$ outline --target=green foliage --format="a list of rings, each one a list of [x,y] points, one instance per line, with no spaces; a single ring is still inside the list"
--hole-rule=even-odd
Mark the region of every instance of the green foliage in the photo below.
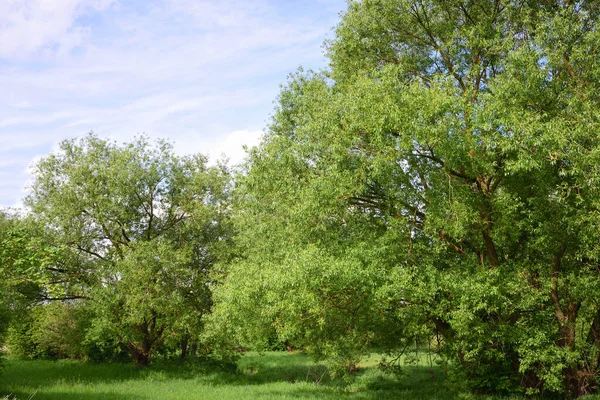
[[[32,338],[33,320],[31,313],[22,311],[17,314],[12,313],[11,317],[10,326],[8,327],[6,344],[10,352],[11,357],[18,359],[22,359],[33,358],[36,354],[36,344]]]
[[[75,359],[87,359],[89,351],[86,345],[86,333],[89,327],[91,319],[90,309],[81,303],[66,303],[55,302],[36,306],[26,312],[21,312],[20,316],[15,318],[9,329],[8,346],[10,350],[11,357],[25,358],[58,359],[66,358]]]
[[[231,337],[243,344],[263,342],[274,334],[320,357],[352,363],[375,346],[398,354],[413,337],[439,338],[439,352],[475,392],[561,393],[575,397],[595,390],[600,364],[599,248],[598,243],[600,175],[597,170],[600,152],[600,65],[596,56],[600,33],[600,5],[590,1],[455,1],[371,0],[351,1],[328,48],[332,68],[322,73],[300,72],[292,76],[281,94],[273,121],[261,146],[250,154],[245,173],[240,176],[236,213],[238,257],[228,266],[223,283],[215,293],[217,306],[210,322],[216,334]]]
[[[81,283],[89,279],[89,274],[72,261],[67,247],[56,242],[53,237],[47,234],[43,225],[38,223],[31,216],[5,213],[0,215],[0,271],[3,276],[2,286],[8,291],[12,293],[9,304],[11,308],[16,309],[39,301],[61,299],[68,300],[74,298],[81,297]]]
[[[151,356],[164,342],[167,336],[197,337],[201,329],[200,317],[210,309],[209,273],[216,259],[226,253],[228,233],[227,201],[229,189],[228,172],[224,166],[208,167],[204,155],[180,157],[175,155],[170,144],[161,140],[152,145],[144,136],[124,145],[100,139],[92,133],[83,139],[62,141],[59,151],[43,159],[36,166],[32,191],[26,202],[39,224],[45,227],[48,238],[63,247],[64,253],[60,270],[79,277],[67,290],[63,299],[89,299],[93,316],[90,333],[106,350],[98,349],[102,355],[115,349],[115,343],[126,346],[138,365],[149,364]]]
[[[7,329],[11,318],[11,314],[9,309],[5,307],[5,300],[3,297],[6,295],[0,291],[0,344],[5,344],[5,337],[7,333]],[[3,356],[4,351],[0,351],[0,369],[3,365]]]
[[[4,347],[6,335],[11,336],[8,330],[15,316],[20,313],[33,303],[48,294],[57,291],[56,287],[50,284],[53,280],[53,263],[60,251],[56,248],[43,242],[37,234],[37,230],[25,219],[15,213],[0,211],[0,274],[3,278],[0,282],[0,347]],[[42,290],[43,284],[47,284],[46,291]]]

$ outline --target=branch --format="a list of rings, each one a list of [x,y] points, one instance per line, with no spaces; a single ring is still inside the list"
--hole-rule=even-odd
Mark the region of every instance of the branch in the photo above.
[[[500,183],[504,180],[503,179],[502,177],[497,177],[495,181],[491,182],[490,191],[491,193],[495,192],[495,191]]]
[[[566,245],[562,242],[555,256],[554,261],[552,268],[551,279],[551,290],[550,295],[555,308],[555,314],[561,324],[566,322],[567,318],[564,313],[561,307],[558,294],[558,277],[559,269],[561,265],[561,261],[563,256],[565,252]]]
[[[388,211],[394,208],[391,201],[384,196],[375,196],[363,195],[361,196],[357,196],[349,197],[348,200],[350,200],[352,205],[369,205],[383,211]],[[427,216],[416,207],[398,199],[393,200],[398,203],[402,206],[413,215],[420,218],[422,221]]]
[[[88,249],[83,248],[81,245],[78,244],[74,246],[78,249],[78,250],[90,255],[94,256],[104,261],[108,261],[107,259],[96,252],[93,251]]]
[[[158,184],[152,188],[149,187],[150,191],[149,196],[150,194],[150,199],[149,208],[150,208],[148,224],[147,231],[147,239],[150,240],[151,238],[152,227],[154,216],[154,209],[153,205],[154,201],[154,191],[155,191]]]
[[[437,163],[445,170],[452,175],[462,178],[470,182],[476,181],[475,179],[465,174],[463,170],[457,171],[453,169],[448,167],[445,161],[431,154],[422,153],[417,148],[415,155],[429,159]]]
[[[481,211],[484,222],[484,227],[482,231],[482,234],[488,257],[492,266],[497,268],[499,265],[499,258],[495,244],[491,236],[492,226],[492,222],[490,213],[489,209],[482,207]]]
[[[424,41],[429,45],[433,47],[440,55],[446,65],[448,72],[454,76],[463,91],[467,89],[461,76],[454,70],[454,66],[450,59],[444,52],[441,47],[437,42],[432,32],[428,22],[426,13],[422,10],[423,19],[419,12],[416,5],[413,9],[413,14],[417,22],[424,31],[429,38],[430,42]],[[423,40],[417,36],[413,34],[409,33],[411,37],[417,37],[421,41]]]
[[[575,77],[576,75],[576,74],[571,65],[568,57],[566,53],[564,54],[563,55],[563,60],[567,69],[568,72],[571,77]]]
[[[475,25],[476,23],[472,17],[470,15],[466,9],[463,3],[460,3],[459,7],[463,13],[471,23]]]
[[[70,272],[69,270],[61,268],[51,267],[45,267],[44,269],[48,271],[63,273],[67,273]]]
[[[63,301],[72,300],[83,299],[87,300],[91,299],[90,297],[81,295],[69,295],[62,297],[52,297],[45,295],[41,294],[43,295],[40,295],[41,300],[46,301]]]

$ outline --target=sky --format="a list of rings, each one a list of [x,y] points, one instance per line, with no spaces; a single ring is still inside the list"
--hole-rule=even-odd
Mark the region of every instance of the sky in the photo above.
[[[281,84],[301,65],[306,69],[321,69],[328,65],[323,53],[323,41],[334,36],[333,29],[346,5],[346,0],[0,0],[0,195],[0,207],[19,207],[32,178],[31,167],[36,161],[54,151],[61,140],[83,136],[89,132],[121,142],[143,133],[151,137],[171,140],[178,154],[205,153],[215,160],[225,153],[233,165],[244,158],[243,145],[256,146],[269,119]]]

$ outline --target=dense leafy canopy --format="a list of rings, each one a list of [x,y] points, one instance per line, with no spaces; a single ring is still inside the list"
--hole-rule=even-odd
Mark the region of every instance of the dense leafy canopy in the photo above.
[[[599,193],[600,186],[599,85],[600,4],[581,1],[474,0],[468,1],[366,0],[351,2],[328,48],[332,68],[322,73],[296,73],[280,95],[278,107],[262,146],[250,154],[246,175],[241,176],[237,216],[240,256],[230,267],[224,284],[217,293],[218,304],[212,317],[215,329],[236,335],[242,343],[275,336],[320,354],[342,359],[350,365],[373,348],[400,352],[411,338],[427,336],[477,391],[551,391],[579,395],[593,390],[600,366]]]
[[[184,353],[191,337],[197,337],[201,315],[210,309],[209,272],[218,254],[223,251],[227,237],[227,220],[225,203],[228,196],[228,175],[224,167],[207,167],[203,156],[177,157],[169,144],[162,141],[152,145],[143,137],[130,144],[120,145],[90,135],[82,139],[62,142],[59,151],[43,159],[37,164],[32,192],[27,201],[34,215],[56,242],[68,247],[70,256],[62,259],[66,265],[61,269],[79,277],[87,277],[76,294],[71,297],[87,298],[92,301],[95,312],[92,334],[97,333],[99,342],[106,335],[127,346],[137,364],[148,364],[151,355],[165,340],[167,334],[178,337]]]

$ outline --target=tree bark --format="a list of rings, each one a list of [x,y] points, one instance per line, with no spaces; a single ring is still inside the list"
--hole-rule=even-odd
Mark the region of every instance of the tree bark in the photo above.
[[[142,334],[142,339],[138,342],[132,342],[128,344],[128,348],[136,366],[144,366],[149,364],[151,359],[151,353],[158,344],[160,343],[165,326],[164,324],[157,328],[156,325],[156,313],[154,313],[153,318],[148,322],[142,323],[134,327]]]
[[[180,345],[180,351],[181,349],[179,360],[181,361],[179,362],[184,362],[187,357],[188,353],[188,345],[189,341],[187,336],[186,336],[181,340]]]
[[[145,337],[141,344],[142,345],[133,344],[129,344],[128,348],[133,359],[136,367],[147,366],[150,362],[150,351],[151,347],[148,343],[147,339]]]

